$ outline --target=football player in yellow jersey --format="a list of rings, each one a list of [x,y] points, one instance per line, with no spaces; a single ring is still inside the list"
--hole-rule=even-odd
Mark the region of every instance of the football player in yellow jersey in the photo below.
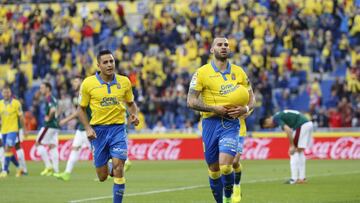
[[[226,202],[231,202],[231,196],[233,191],[234,179],[234,175],[232,165],[237,152],[239,131],[240,127],[239,118],[251,110],[254,106],[253,99],[248,99],[253,97],[253,93],[246,74],[241,67],[229,63],[228,59],[230,52],[229,44],[227,38],[215,38],[213,42],[210,50],[214,55],[212,62],[199,68],[193,76],[190,84],[187,103],[190,108],[200,111],[202,116],[202,135],[205,158],[208,165],[209,179],[210,186],[214,197],[217,203]],[[223,199],[223,191],[224,193],[224,202]]]
[[[18,169],[16,174],[16,178],[22,175],[22,171],[16,158],[12,152],[12,150],[19,141],[19,120],[22,126],[24,126],[24,120],[22,108],[20,103],[18,100],[11,97],[11,88],[6,84],[2,91],[2,94],[4,99],[0,101],[0,109],[1,127],[1,131],[3,143],[5,147],[5,155],[4,166],[0,175],[1,178],[7,177],[9,170],[9,165],[12,161]],[[26,135],[26,131],[24,131],[24,135]]]
[[[97,60],[100,71],[94,75],[86,78],[83,82],[80,89],[78,115],[80,120],[84,126],[88,138],[91,142],[93,152],[94,162],[96,169],[97,176],[101,182],[105,181],[109,175],[114,177],[113,194],[113,202],[121,203],[122,201],[125,189],[124,166],[127,155],[127,140],[125,118],[126,120],[126,108],[129,113],[128,121],[134,125],[138,125],[139,121],[137,116],[138,108],[135,102],[130,81],[127,77],[115,74],[115,60],[111,51],[107,50],[103,50],[98,53]],[[90,120],[88,120],[87,107],[91,110]],[[108,162],[111,158],[112,162]]]
[[[253,112],[251,111],[240,117],[240,129],[238,146],[236,155],[233,162],[233,167],[235,175],[234,187],[233,190],[232,203],[239,203],[241,200],[242,196],[240,184],[241,181],[242,171],[243,168],[241,162],[240,164],[240,159],[243,151],[243,147],[247,130],[245,119]],[[254,99],[256,97],[251,97]],[[255,102],[255,100],[254,100],[254,104]]]

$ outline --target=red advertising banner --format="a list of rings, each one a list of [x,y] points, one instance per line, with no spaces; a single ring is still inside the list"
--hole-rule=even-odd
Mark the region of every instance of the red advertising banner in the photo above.
[[[139,139],[129,140],[129,146],[128,155],[131,160],[170,160],[193,159],[203,159],[203,151],[201,138],[195,138],[193,139]]]
[[[41,160],[40,155],[37,153],[35,144],[35,140],[26,140],[21,143],[24,150],[26,160],[30,160],[37,161]],[[59,140],[59,144],[58,148],[59,152],[59,159],[63,161],[68,159],[69,156],[71,151],[72,145],[72,139],[69,139],[65,140]],[[91,160],[92,156],[91,149],[86,148],[82,148],[80,153],[79,160]]]
[[[156,139],[152,138],[146,139],[133,139],[129,140],[129,158],[132,160],[176,160],[203,159],[202,139],[198,137],[196,138],[160,138]],[[306,157],[312,159],[360,159],[360,137],[319,137],[314,138],[312,146],[306,150]],[[277,138],[249,138],[245,139],[244,148],[242,156],[242,159],[255,159],[259,160],[264,159],[288,159],[288,153],[287,155],[289,144],[287,138],[275,137]],[[39,156],[36,152],[36,148],[34,144],[34,140],[28,140],[21,143],[24,148],[25,154],[27,160],[40,160]],[[67,160],[71,150],[72,140],[60,140],[59,149],[60,160]],[[85,148],[81,150],[80,157],[81,160],[88,160],[92,159],[91,149]]]
[[[310,159],[360,159],[360,137],[320,137],[318,138],[314,138],[312,144],[305,152],[307,158]],[[242,155],[242,159],[284,159],[289,157],[287,153],[288,153],[289,143],[287,138],[249,138],[245,140],[244,148],[244,152]]]
[[[360,159],[360,137],[342,137],[338,138],[315,138],[315,140],[313,144],[310,148],[306,150],[306,156],[311,159]]]

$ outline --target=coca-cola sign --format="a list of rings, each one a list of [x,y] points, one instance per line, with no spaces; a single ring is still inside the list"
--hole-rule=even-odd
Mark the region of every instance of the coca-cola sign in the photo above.
[[[241,159],[268,159],[269,157],[270,148],[269,144],[273,141],[272,140],[271,138],[262,138],[264,139],[256,138],[247,138],[249,139],[245,139],[243,153],[241,157]]]
[[[181,145],[183,141],[182,139],[156,139],[154,140],[149,140],[149,142],[137,142],[134,140],[129,140],[129,146],[128,155],[130,159],[143,160],[176,160],[180,159]]]
[[[65,141],[60,141],[59,146],[58,144],[59,155],[59,159],[63,161],[69,160],[68,159],[68,158],[71,152],[72,146],[72,140],[67,140]],[[80,148],[79,160],[91,160],[92,154],[90,149],[88,148],[82,148],[81,150]],[[36,146],[33,144],[30,149],[29,152],[30,161],[31,160],[37,161],[41,160],[40,156],[37,152]],[[25,147],[25,149],[27,148],[26,146],[28,146],[27,141],[22,145],[26,144]],[[28,149],[24,151],[27,152],[24,154],[27,154]]]
[[[201,137],[194,137],[196,138],[180,139],[135,139],[129,140],[128,154],[130,159],[135,160],[165,160],[204,159],[202,143]],[[313,145],[305,151],[307,158],[316,159],[360,159],[360,137],[321,137],[313,139]],[[257,159],[261,160],[266,159],[289,159],[288,153],[289,143],[287,138],[246,138],[245,140],[242,159]],[[21,144],[24,148],[25,154],[27,160],[40,160],[39,154],[37,154],[34,140],[26,140]],[[72,140],[61,140],[58,147],[61,160],[67,160],[71,150]],[[80,160],[89,160],[92,158],[91,149],[85,148],[81,149]]]
[[[310,148],[306,150],[306,154],[308,158],[329,159],[360,159],[360,138],[352,137],[343,137],[339,138],[326,140],[322,140],[324,139],[319,140],[315,139],[314,143]]]

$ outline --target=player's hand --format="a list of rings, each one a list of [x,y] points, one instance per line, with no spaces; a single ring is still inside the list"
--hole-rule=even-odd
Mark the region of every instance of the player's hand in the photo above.
[[[49,117],[50,116],[46,115],[44,120],[47,122],[49,121]]]
[[[86,129],[86,133],[89,140],[91,140],[96,139],[97,135],[96,137],[96,133],[93,129],[93,128],[90,127]]]
[[[252,113],[250,112],[248,112],[246,113],[241,116],[240,117],[240,118],[245,119]]]
[[[129,121],[130,123],[135,125],[135,126],[139,125],[139,120],[137,116],[133,114],[132,113],[129,117]]]
[[[214,106],[213,108],[213,112],[217,114],[217,115],[221,115],[222,116],[227,115],[227,111],[228,109],[226,107],[222,106]]]
[[[241,116],[244,116],[247,112],[248,114],[247,109],[248,108],[241,106],[236,106],[238,107],[233,107],[228,109],[227,112],[228,115],[233,118],[237,118]]]
[[[245,119],[251,115],[254,109],[251,109],[250,111],[246,113],[241,116],[240,117],[240,118]]]
[[[288,151],[289,155],[293,155],[294,154],[296,150],[295,146],[291,145],[289,148],[289,153]]]

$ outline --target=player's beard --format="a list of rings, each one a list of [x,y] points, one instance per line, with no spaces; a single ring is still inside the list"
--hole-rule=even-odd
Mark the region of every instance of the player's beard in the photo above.
[[[225,54],[227,55],[222,55],[221,52],[215,52],[214,55],[217,60],[224,62],[228,59],[229,55],[229,53]]]

